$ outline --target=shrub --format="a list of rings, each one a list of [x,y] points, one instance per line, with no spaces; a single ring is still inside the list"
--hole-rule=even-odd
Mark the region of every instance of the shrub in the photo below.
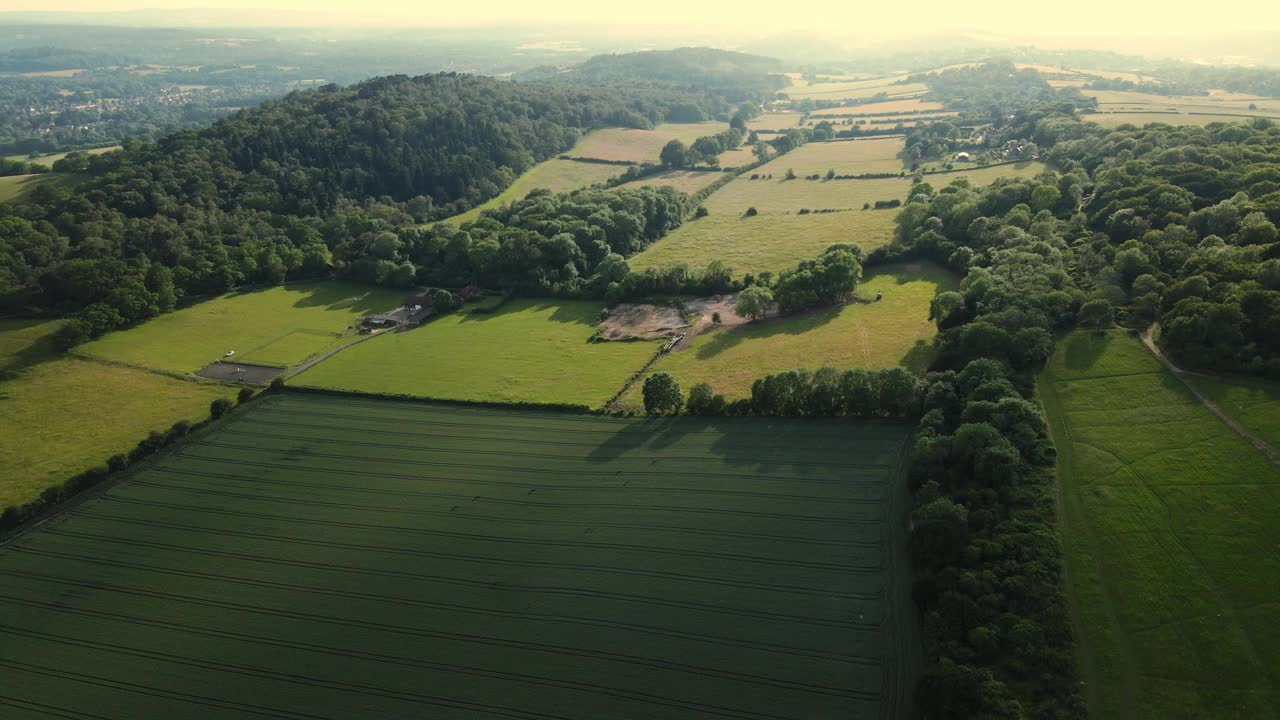
[[[237,399],[238,404],[243,404],[254,398],[254,392],[252,388],[245,387],[238,392]]]
[[[711,320],[715,324],[721,324],[722,320],[721,316],[719,312],[713,312]]]
[[[753,206],[747,209],[745,213],[744,213],[746,217],[755,217],[758,213],[757,209]]]
[[[216,419],[221,417],[231,410],[233,406],[230,400],[224,398],[220,398],[213,401],[210,406],[210,414],[212,418]]]
[[[709,212],[705,206],[699,205],[695,212],[695,218],[700,218],[708,216]]]

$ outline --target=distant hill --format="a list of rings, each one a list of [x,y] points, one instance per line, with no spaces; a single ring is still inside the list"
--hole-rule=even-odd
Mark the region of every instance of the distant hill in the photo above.
[[[778,74],[784,69],[781,62],[774,58],[706,47],[688,47],[673,50],[597,55],[580,64],[565,68],[539,67],[521,74],[522,79],[552,79],[563,81],[617,85],[638,84],[647,85],[666,84],[693,91],[719,95],[732,102],[739,102],[777,91],[786,85],[786,80]]]
[[[24,73],[45,72],[85,68],[95,68],[126,63],[122,59],[102,53],[88,52],[58,47],[45,47],[16,49],[0,53],[0,73]]]

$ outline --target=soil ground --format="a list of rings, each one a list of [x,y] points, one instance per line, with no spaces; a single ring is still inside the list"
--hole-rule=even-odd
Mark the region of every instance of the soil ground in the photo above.
[[[748,319],[737,316],[734,312],[737,298],[736,292],[687,301],[686,306],[694,321],[687,323],[675,306],[625,303],[614,307],[607,318],[598,325],[606,340],[660,339],[678,332],[685,335],[685,339],[673,351],[682,350],[697,335],[713,326],[712,314],[719,313],[722,327],[734,327],[747,323]]]

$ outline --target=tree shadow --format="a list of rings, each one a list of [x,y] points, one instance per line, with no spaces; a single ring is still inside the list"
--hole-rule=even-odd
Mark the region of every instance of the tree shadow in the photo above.
[[[722,328],[712,333],[709,340],[696,349],[698,359],[709,359],[747,340],[760,339],[781,335],[799,335],[818,329],[835,319],[845,307],[845,305],[803,311],[797,314],[756,321],[732,328]]]
[[[321,281],[313,284],[283,286],[286,292],[296,293],[300,295],[293,305],[298,308],[317,307],[324,307],[329,310],[341,310],[363,315],[381,313],[393,310],[399,303],[399,299],[390,294],[396,292],[383,288],[379,288],[338,281]],[[259,288],[252,290],[235,293],[235,296],[264,292],[273,288]],[[406,290],[405,295],[412,294]]]
[[[932,344],[921,339],[916,341],[912,348],[900,359],[898,364],[916,374],[924,374],[933,358],[933,348]]]
[[[61,353],[55,342],[53,332],[49,332],[34,339],[30,344],[11,354],[6,362],[0,363],[0,379],[9,374],[16,373],[58,357]],[[27,328],[44,324],[48,320],[19,320],[8,323],[7,332],[19,332]]]
[[[1086,371],[1092,369],[1096,363],[1102,356],[1113,339],[1111,333],[1088,331],[1071,333],[1061,341],[1062,353],[1064,368],[1075,371]]]

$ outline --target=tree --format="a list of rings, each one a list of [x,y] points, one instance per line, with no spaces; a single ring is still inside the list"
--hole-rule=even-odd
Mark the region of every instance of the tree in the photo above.
[[[254,398],[254,392],[252,388],[246,387],[239,390],[237,397],[237,404],[243,404]]]
[[[695,384],[690,390],[686,404],[686,408],[689,414],[693,415],[716,416],[724,414],[727,403],[723,395],[714,393],[712,387],[706,382]]]
[[[757,141],[753,145],[752,152],[758,162],[763,163],[768,160],[772,153],[771,147],[766,143]],[[754,138],[756,133],[751,133]]]
[[[1111,326],[1114,321],[1114,311],[1110,302],[1100,299],[1087,302],[1082,305],[1077,315],[1077,321],[1080,326],[1094,328],[1101,331]]]
[[[446,290],[438,288],[431,292],[430,300],[433,308],[438,314],[446,313],[454,307],[455,299],[453,294]]]
[[[735,307],[735,314],[741,317],[746,317],[754,320],[766,317],[768,308],[773,302],[773,293],[769,288],[758,285],[754,285],[743,290],[739,293]]]
[[[653,415],[675,414],[679,412],[684,402],[680,387],[673,376],[665,372],[656,372],[649,376],[645,381],[642,388],[643,402],[646,413]]]
[[[664,167],[675,169],[683,168],[687,166],[690,157],[688,149],[683,142],[677,139],[673,139],[666,144],[662,149],[659,156],[660,162]]]

